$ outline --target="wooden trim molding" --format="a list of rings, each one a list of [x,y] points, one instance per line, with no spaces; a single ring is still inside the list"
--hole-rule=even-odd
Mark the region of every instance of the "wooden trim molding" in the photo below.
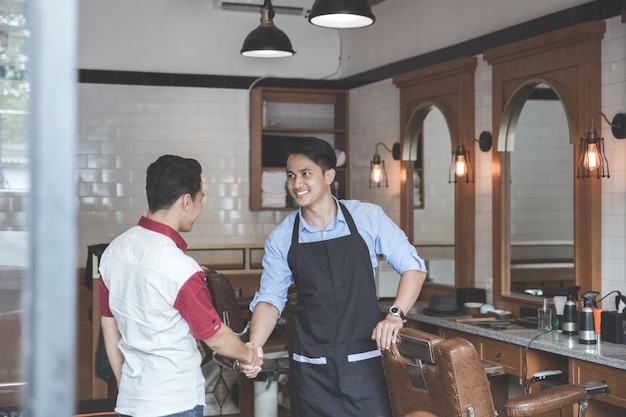
[[[401,164],[401,227],[414,242],[413,201],[412,166],[409,149],[414,149],[417,141],[423,129],[423,123],[429,111],[434,107],[440,110],[446,120],[451,138],[451,150],[461,143],[469,150],[475,150],[474,131],[474,75],[478,60],[473,57],[464,57],[394,77],[393,81],[400,90],[400,110],[401,150],[403,164]],[[470,287],[474,285],[474,239],[475,227],[474,183],[459,182],[455,186],[455,282],[457,287]]]
[[[579,157],[578,141],[585,136],[592,116],[599,114],[601,107],[601,43],[606,27],[604,21],[590,21],[531,38],[485,51],[483,57],[492,66],[493,98],[492,115],[494,148],[502,151],[493,151],[493,280],[494,302],[502,308],[514,310],[521,302],[528,304],[528,300],[518,299],[510,295],[510,200],[509,196],[510,170],[510,154],[502,148],[502,141],[506,139],[510,106],[531,88],[540,83],[548,84],[560,98],[568,118],[572,151],[572,163],[575,167]],[[574,271],[576,284],[581,286],[582,291],[599,290],[601,285],[601,237],[600,233],[601,209],[600,193],[602,181],[594,179],[574,180],[574,232],[575,262]]]

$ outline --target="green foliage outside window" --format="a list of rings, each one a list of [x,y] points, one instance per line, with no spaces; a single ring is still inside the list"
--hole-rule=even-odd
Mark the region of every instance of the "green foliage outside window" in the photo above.
[[[28,133],[27,124],[28,102],[30,90],[27,68],[27,50],[28,33],[24,11],[24,0],[0,1],[0,189],[23,189],[27,183],[28,168]]]

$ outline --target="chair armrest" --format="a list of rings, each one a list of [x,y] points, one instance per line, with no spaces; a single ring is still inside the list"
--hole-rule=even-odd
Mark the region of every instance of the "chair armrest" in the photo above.
[[[524,417],[538,415],[554,410],[573,405],[581,401],[585,400],[587,396],[585,387],[580,385],[561,385],[552,387],[526,395],[507,400],[504,405],[505,412],[508,417]]]

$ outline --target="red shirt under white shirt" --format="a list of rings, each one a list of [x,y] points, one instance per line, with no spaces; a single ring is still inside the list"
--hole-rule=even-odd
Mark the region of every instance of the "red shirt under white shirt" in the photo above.
[[[100,309],[103,316],[115,318],[122,337],[118,345],[124,357],[124,361],[116,408],[117,412],[138,417],[150,417],[166,415],[190,409],[205,404],[204,379],[200,367],[201,357],[196,340],[207,340],[222,326],[219,316],[212,304],[210,294],[206,286],[203,270],[194,259],[185,254],[187,244],[178,232],[166,225],[141,217],[138,226],[133,227],[112,241],[105,250],[100,261]]]

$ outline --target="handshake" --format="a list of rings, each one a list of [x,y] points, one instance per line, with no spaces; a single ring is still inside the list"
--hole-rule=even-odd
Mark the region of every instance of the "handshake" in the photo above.
[[[250,342],[247,342],[246,345],[251,351],[250,359],[248,362],[244,363],[237,359],[235,359],[230,367],[234,370],[238,372],[242,372],[246,377],[251,378],[256,378],[262,369],[264,352],[261,347]]]
[[[259,373],[287,374],[289,367],[289,358],[287,350],[274,352],[264,355],[262,348],[257,346],[251,345],[249,342],[245,344],[256,350],[257,357],[260,361],[260,365],[252,364],[243,364],[238,360],[231,359],[215,353],[213,353],[213,358],[218,364],[222,366],[244,374],[247,378],[256,378]]]

